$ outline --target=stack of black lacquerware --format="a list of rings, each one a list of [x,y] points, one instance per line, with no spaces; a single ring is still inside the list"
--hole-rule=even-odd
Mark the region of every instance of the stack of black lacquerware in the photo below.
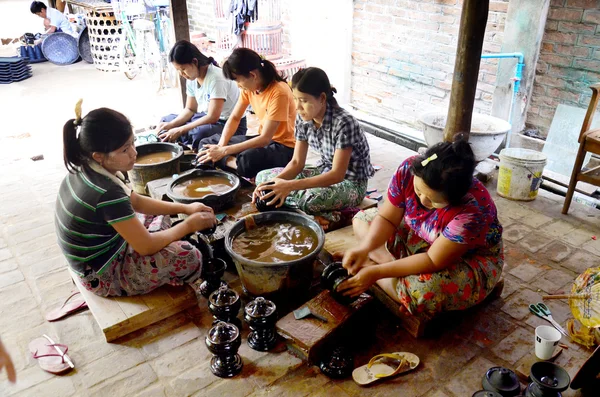
[[[8,84],[24,80],[32,76],[31,68],[26,60],[22,58],[18,57],[0,57],[0,84]]]

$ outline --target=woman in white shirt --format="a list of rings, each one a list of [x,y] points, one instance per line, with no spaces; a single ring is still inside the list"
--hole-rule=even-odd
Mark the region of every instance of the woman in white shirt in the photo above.
[[[169,54],[169,60],[182,76],[187,79],[187,99],[185,108],[178,115],[171,114],[162,118],[157,130],[161,139],[170,142],[179,141],[197,150],[200,140],[221,133],[238,100],[239,90],[235,82],[225,78],[213,58],[204,56],[195,45],[182,39],[174,45]],[[235,135],[245,135],[247,129],[245,116],[236,131]]]

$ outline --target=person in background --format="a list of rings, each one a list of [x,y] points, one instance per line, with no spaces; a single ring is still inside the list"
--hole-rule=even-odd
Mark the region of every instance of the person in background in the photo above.
[[[407,159],[400,165],[389,184],[387,199],[379,209],[367,210],[356,215],[353,224],[359,244],[345,253],[342,264],[352,276],[338,287],[338,291],[353,296],[360,294],[376,282],[397,303],[404,312],[432,317],[441,312],[466,309],[480,302],[490,294],[500,279],[504,262],[502,231],[493,199],[480,181],[473,177],[476,161],[470,145],[459,136],[456,141],[439,143],[429,148],[425,154]]]
[[[198,155],[199,163],[213,163],[236,170],[240,176],[252,179],[262,170],[286,166],[292,158],[295,144],[294,133],[294,124],[296,116],[296,109],[290,87],[280,75],[273,63],[263,59],[255,52],[246,48],[236,48],[223,65],[223,73],[227,79],[236,81],[242,91],[235,107],[221,134],[201,140],[202,149]],[[259,121],[258,136],[234,136],[248,106],[251,106]]]
[[[202,54],[196,46],[188,41],[183,40],[176,43],[169,53],[169,60],[182,77],[187,79],[186,87],[187,95],[186,106],[178,115],[172,114],[162,118],[156,129],[160,138],[164,141],[172,142],[179,141],[197,150],[200,140],[221,133],[239,98],[239,89],[233,81],[226,79],[214,60]],[[243,116],[233,136],[245,135],[247,130],[246,119]]]
[[[129,121],[123,114],[107,108],[96,109],[81,118],[81,100],[76,107],[76,118],[66,122],[63,129],[64,163],[69,172],[61,184],[56,203],[55,224],[58,243],[73,271],[79,276],[84,287],[99,296],[127,296],[147,293],[165,284],[176,285],[195,282],[200,276],[202,260],[201,252],[182,238],[193,232],[210,228],[216,225],[216,218],[211,208],[200,203],[184,204],[161,201],[135,193],[123,181],[123,173],[132,169],[137,158],[132,127]],[[187,219],[171,228],[170,215],[187,214]]]
[[[0,373],[5,367],[7,374],[8,380],[12,383],[16,383],[16,372],[12,361],[10,356],[6,350],[1,340],[0,341]]]
[[[356,119],[348,112],[340,107],[334,97],[335,89],[331,85],[327,74],[319,68],[311,67],[298,71],[292,78],[292,88],[298,115],[296,119],[295,132],[296,143],[293,158],[285,167],[261,171],[256,178],[257,185],[253,197],[254,202],[259,198],[279,207],[285,203],[297,207],[305,212],[331,220],[334,211],[358,206],[366,194],[368,179],[375,173],[370,161],[370,149],[365,135]],[[309,147],[320,155],[316,167],[305,167]],[[266,190],[272,191],[261,197],[261,192]]]
[[[45,33],[48,34],[59,32],[67,33],[77,38],[77,34],[73,30],[71,25],[63,13],[53,8],[48,8],[43,2],[37,1],[33,1],[30,6],[30,12],[44,19],[44,26],[46,30]]]

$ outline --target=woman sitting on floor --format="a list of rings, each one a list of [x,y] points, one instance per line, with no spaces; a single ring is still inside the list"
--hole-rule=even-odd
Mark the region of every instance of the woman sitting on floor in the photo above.
[[[169,53],[169,60],[182,77],[187,79],[186,87],[187,97],[185,109],[178,115],[174,114],[163,117],[157,128],[161,140],[172,142],[179,141],[197,150],[200,140],[221,133],[239,98],[239,90],[235,83],[225,78],[214,60],[203,55],[195,45],[187,41],[183,40],[176,43]],[[233,135],[245,135],[247,130],[245,117],[242,117]]]
[[[297,72],[292,78],[292,88],[298,114],[296,120],[295,133],[296,143],[292,160],[283,168],[278,168],[262,171],[256,177],[257,187],[254,193],[253,201],[257,199],[263,190],[272,190],[261,198],[279,207],[285,202],[289,205],[296,206],[307,213],[324,216],[327,220],[331,220],[332,211],[358,206],[364,198],[367,188],[367,180],[375,173],[370,161],[369,146],[364,133],[361,129],[357,120],[349,113],[340,107],[334,97],[335,89],[331,87],[328,77],[324,71],[318,68],[312,67]],[[309,147],[319,154],[320,158],[316,167],[305,167]]]
[[[161,201],[135,194],[123,181],[123,173],[132,169],[137,156],[131,124],[125,116],[111,109],[103,108],[94,110],[81,119],[81,100],[76,107],[76,118],[68,121],[63,129],[64,163],[69,172],[60,186],[56,207],[55,221],[59,244],[73,271],[80,276],[85,288],[100,296],[119,296],[143,294],[165,284],[177,285],[194,282],[200,275],[202,258],[199,251],[181,238],[192,232],[213,227],[217,221],[211,208],[199,203],[191,204],[180,204]],[[181,213],[189,215],[183,222],[171,228],[169,215]]]
[[[453,143],[439,143],[428,149],[425,155],[410,158],[402,163],[391,180],[388,190],[388,197],[379,210],[361,212],[354,218],[353,225],[360,246],[346,252],[342,264],[353,276],[338,288],[347,295],[358,295],[376,283],[405,310],[413,314],[423,314],[430,317],[440,312],[466,309],[480,302],[493,290],[501,275],[503,267],[502,228],[498,220],[496,207],[486,188],[473,175],[476,163],[470,144],[460,139]],[[376,263],[367,263],[368,257]]]
[[[235,80],[242,91],[238,101],[221,135],[214,135],[201,141],[203,149],[198,155],[200,163],[215,163],[222,167],[236,169],[238,174],[247,178],[254,178],[259,171],[266,169],[285,166],[292,158],[295,143],[294,138],[294,123],[296,111],[290,87],[280,75],[272,62],[263,59],[255,52],[246,48],[236,48],[223,65],[223,73],[229,80]],[[233,136],[245,112],[250,104],[260,123],[258,136]]]

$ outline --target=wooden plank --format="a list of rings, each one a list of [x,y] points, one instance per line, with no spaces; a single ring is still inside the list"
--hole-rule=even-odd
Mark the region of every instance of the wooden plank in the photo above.
[[[83,287],[78,276],[70,270],[71,275],[82,295],[86,301],[95,319],[105,336],[106,341],[109,342],[187,309],[198,304],[193,288],[188,285],[178,288],[162,287],[146,295],[129,297],[114,297],[106,298],[95,295]]]
[[[311,362],[315,362],[318,358],[321,347],[327,345],[329,341],[335,340],[338,332],[360,313],[367,313],[368,309],[375,299],[365,293],[350,305],[344,305],[336,301],[331,295],[329,291],[323,291],[305,304],[312,312],[326,318],[327,322],[321,321],[312,316],[299,320],[295,319],[293,312],[289,313],[276,323],[277,332],[287,340],[288,347],[300,354],[302,358],[307,359]]]
[[[325,238],[324,249],[331,254],[336,253],[344,253],[349,249],[357,246],[357,241],[354,233],[352,225],[345,227],[325,234]]]
[[[132,317],[150,310],[141,297],[142,296],[126,296],[124,297],[116,297],[112,298],[119,306],[128,318]]]
[[[71,275],[81,294],[83,296],[99,326],[103,331],[109,328],[116,323],[122,322],[127,320],[127,316],[118,305],[116,305],[108,299],[101,298],[84,288],[80,281],[80,277],[69,268]]]
[[[364,198],[358,207],[359,209],[364,210],[371,208],[377,207],[378,203],[378,201],[368,198]]]

